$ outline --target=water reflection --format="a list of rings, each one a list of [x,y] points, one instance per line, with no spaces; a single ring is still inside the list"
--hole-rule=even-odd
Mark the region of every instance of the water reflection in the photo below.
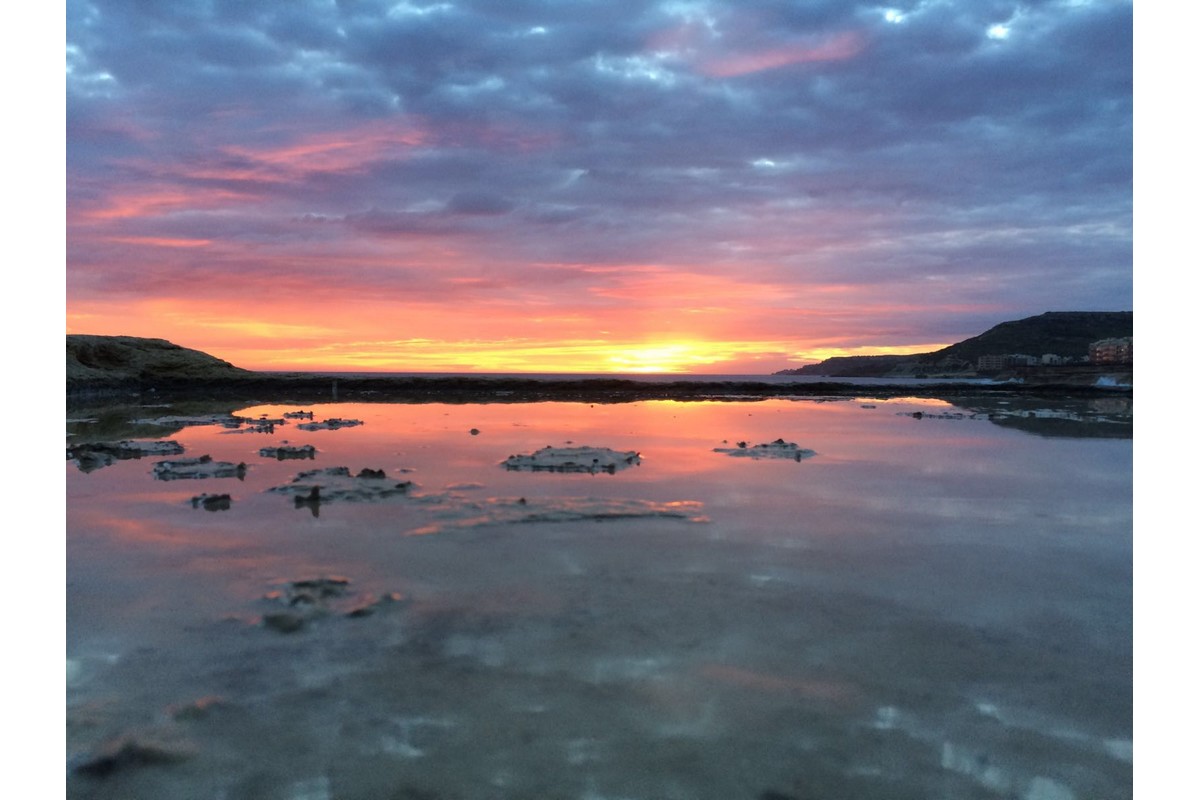
[[[1037,435],[1010,426],[1037,409],[866,399],[857,401],[653,402],[622,404],[280,406],[99,409],[68,425],[69,442],[176,440],[185,453],[121,460],[87,473],[68,460],[67,727],[70,797],[286,798],[461,797],[1131,797],[1131,447],[1128,439]],[[508,457],[547,449],[638,455],[629,468],[535,472],[506,469]],[[154,463],[201,456],[246,467],[242,481],[216,477],[156,482]],[[791,459],[729,457],[738,444],[786,444],[815,455]],[[1108,404],[1061,411],[1103,427],[1129,410]],[[301,430],[301,423],[358,419],[362,424]],[[277,457],[282,448],[311,448],[301,462]],[[200,513],[206,496],[228,501],[217,513]]]

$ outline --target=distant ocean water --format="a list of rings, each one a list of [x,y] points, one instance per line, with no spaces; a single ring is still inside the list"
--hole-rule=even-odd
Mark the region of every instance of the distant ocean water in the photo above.
[[[460,378],[534,380],[624,380],[648,383],[699,382],[749,382],[775,385],[790,384],[837,383],[851,385],[923,385],[952,383],[989,385],[1001,383],[995,380],[975,378],[912,378],[865,377],[861,378],[760,374],[647,373],[489,373],[467,372],[388,372],[314,371],[301,373],[317,377],[340,378]],[[295,374],[295,371],[263,371],[284,374]]]

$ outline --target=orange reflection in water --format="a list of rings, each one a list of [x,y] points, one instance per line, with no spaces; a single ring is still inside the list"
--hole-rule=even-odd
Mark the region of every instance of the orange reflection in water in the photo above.
[[[414,467],[440,474],[482,462],[485,467],[497,465],[511,454],[528,453],[546,446],[582,445],[638,452],[643,456],[639,467],[611,476],[619,480],[644,481],[717,474],[735,467],[754,469],[750,459],[735,459],[713,451],[746,442],[750,446],[782,439],[816,451],[825,463],[851,461],[864,456],[904,463],[907,450],[923,438],[931,442],[978,435],[972,428],[933,422],[918,430],[918,420],[895,420],[895,416],[921,410],[926,414],[955,409],[948,402],[924,399],[881,400],[849,399],[834,401],[772,399],[755,402],[692,401],[650,401],[615,404],[556,403],[520,404],[503,403],[394,405],[361,403],[320,404],[309,408],[317,419],[336,417],[362,419],[362,427],[306,433],[292,426],[278,429],[277,437],[317,447],[324,462],[351,460],[347,467],[376,466],[365,461],[381,457],[393,464]],[[278,417],[295,406],[265,405],[238,410],[238,415]],[[495,484],[495,473],[484,472],[479,477]],[[803,470],[807,463],[789,465]]]

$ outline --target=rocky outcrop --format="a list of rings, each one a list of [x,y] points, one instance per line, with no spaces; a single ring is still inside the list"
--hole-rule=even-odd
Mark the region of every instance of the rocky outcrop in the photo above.
[[[197,350],[182,347],[166,340],[125,336],[66,335],[66,377],[68,390],[120,385],[151,383],[161,380],[225,380],[253,376],[252,372],[238,368],[227,362]]]
[[[139,459],[145,456],[161,456],[182,454],[185,450],[179,443],[172,440],[156,441],[123,440],[112,442],[91,442],[67,447],[67,458],[75,461],[81,471],[88,472],[113,464],[116,460]]]
[[[153,476],[160,480],[195,479],[235,477],[240,480],[244,479],[247,467],[245,463],[238,463],[215,461],[208,455],[198,457],[156,462],[153,468]]]
[[[796,443],[788,442],[781,438],[772,442],[748,446],[747,442],[743,441],[736,443],[736,447],[728,448],[714,448],[714,452],[721,453],[736,457],[744,457],[756,459],[780,459],[798,461],[817,455],[815,451],[799,447]]]
[[[619,452],[608,448],[583,446],[571,447],[556,447],[548,446],[530,454],[510,455],[502,464],[507,470],[514,471],[571,473],[588,473],[593,474],[604,472],[611,474],[615,472],[640,463],[640,454],[635,451]]]
[[[268,629],[287,634],[298,632],[317,620],[335,614],[354,619],[367,617],[389,608],[402,608],[410,602],[406,596],[397,592],[389,592],[380,597],[369,595],[352,596],[349,591],[350,579],[339,576],[328,576],[303,579],[289,582],[279,589],[273,590],[263,599],[274,607],[262,615],[262,626]]]
[[[397,481],[388,478],[382,469],[363,468],[356,474],[352,474],[349,468],[343,466],[311,470],[299,473],[290,483],[270,488],[269,492],[294,496],[296,507],[307,506],[315,509],[319,504],[337,501],[352,502],[370,502],[408,495],[414,484],[409,481]]]
[[[266,458],[273,458],[279,460],[292,460],[315,459],[316,448],[311,445],[292,446],[284,442],[277,446],[260,448],[259,455]]]
[[[438,515],[438,521],[428,526],[412,531],[412,535],[426,535],[454,531],[517,524],[593,522],[636,519],[673,519],[696,523],[709,521],[703,514],[703,503],[696,501],[681,501],[655,502],[637,499],[569,497],[531,499],[521,498],[492,498],[478,502],[460,502]]]
[[[337,430],[341,428],[361,426],[363,424],[362,420],[334,418],[326,420],[301,424],[297,426],[300,430],[310,431],[327,430]]]
[[[205,493],[191,498],[191,506],[194,508],[202,508],[208,511],[214,511],[228,510],[231,506],[231,496],[228,494],[209,494]]]

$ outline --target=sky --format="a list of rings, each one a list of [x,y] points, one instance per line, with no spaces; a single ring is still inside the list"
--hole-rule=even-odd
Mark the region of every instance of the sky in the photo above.
[[[1007,321],[1050,311],[1133,309],[1133,23],[1128,0],[976,0],[687,2],[509,1],[314,2],[70,0],[66,3],[66,332],[164,338],[253,369],[385,371],[766,373],[839,355],[932,351]]]

